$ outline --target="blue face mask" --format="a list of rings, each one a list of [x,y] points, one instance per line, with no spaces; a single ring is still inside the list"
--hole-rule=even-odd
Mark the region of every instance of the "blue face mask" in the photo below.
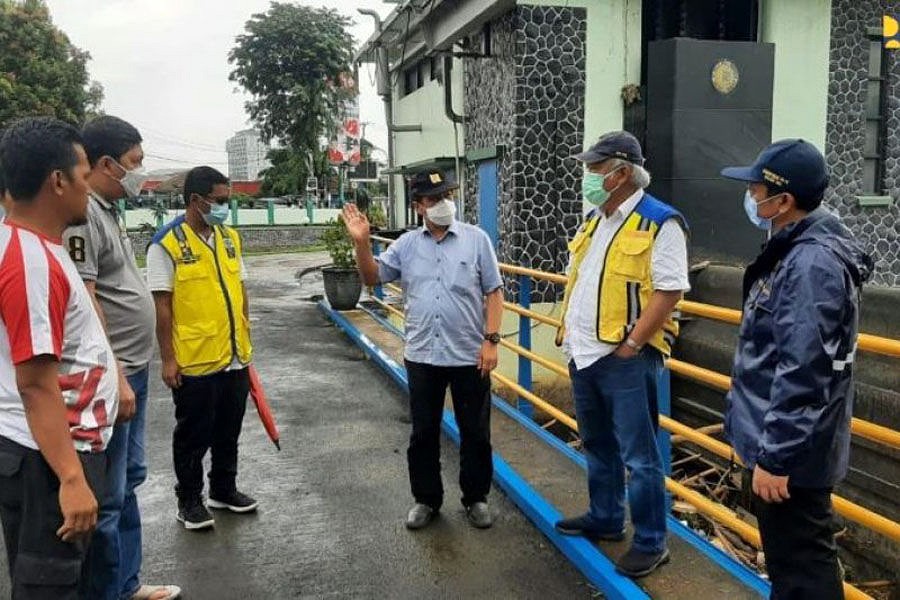
[[[229,209],[228,205],[224,204],[211,203],[207,202],[210,206],[210,211],[207,213],[202,215],[205,222],[211,226],[215,226],[224,224],[229,214]]]
[[[772,227],[772,220],[768,218],[759,217],[757,210],[758,205],[768,201],[775,197],[775,196],[765,199],[757,203],[751,194],[749,190],[745,191],[744,204],[744,208],[750,222],[756,227],[765,231],[770,231]]]

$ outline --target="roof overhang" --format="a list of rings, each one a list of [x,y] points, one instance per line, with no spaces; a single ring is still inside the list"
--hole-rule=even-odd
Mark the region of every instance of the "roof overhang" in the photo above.
[[[387,50],[389,69],[393,71],[414,60],[438,52],[451,50],[453,44],[479,30],[488,22],[513,9],[517,0],[402,0],[401,4],[383,21],[380,31],[376,31],[361,47],[353,59],[358,63],[377,63],[376,55],[377,49],[382,47]]]
[[[456,161],[455,157],[435,157],[400,166],[389,169],[385,169],[381,171],[383,174],[394,175],[408,175],[426,169],[455,170],[455,165]],[[460,158],[461,163],[465,163],[465,158]]]

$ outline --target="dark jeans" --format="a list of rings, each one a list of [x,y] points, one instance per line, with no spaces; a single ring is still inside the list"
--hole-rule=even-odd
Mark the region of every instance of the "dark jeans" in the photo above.
[[[439,510],[443,501],[443,490],[440,461],[441,423],[447,386],[450,387],[455,417],[460,431],[460,483],[463,506],[485,501],[490,489],[493,471],[490,438],[490,380],[483,377],[475,366],[459,367],[442,367],[406,361],[409,384],[412,428],[407,456],[412,494],[417,502]]]
[[[106,493],[98,498],[100,509],[98,521],[84,567],[83,596],[92,600],[113,600],[128,599],[140,588],[139,575],[142,559],[142,535],[140,515],[135,489],[146,480],[147,470],[144,446],[148,377],[149,370],[145,368],[127,378],[136,396],[136,412],[130,421],[116,424],[112,438],[107,447]]]
[[[235,490],[238,459],[238,444],[249,391],[249,379],[248,368],[239,370],[225,371],[202,377],[182,377],[182,386],[172,391],[175,407],[176,425],[173,436],[173,453],[175,473],[177,478],[176,493],[180,501],[200,499],[203,491],[203,459],[207,451],[211,450],[210,497],[225,497]]]
[[[656,439],[656,381],[663,364],[660,352],[647,347],[637,357],[622,360],[611,353],[580,371],[570,362],[570,367],[576,415],[588,468],[588,486],[590,506],[587,514],[598,532],[617,533],[624,528],[626,490],[625,471],[628,470],[627,494],[634,531],[633,545],[638,551],[657,554],[666,548],[666,510],[662,462]]]
[[[754,495],[754,503],[763,545],[767,569],[772,586],[771,600],[838,600],[844,597],[837,557],[837,548],[832,527],[833,519],[830,488],[812,489],[789,486],[790,498],[782,503],[766,503]]]
[[[12,600],[76,600],[79,596],[78,589],[89,540],[85,539],[71,543],[62,541],[56,534],[63,521],[59,500],[59,481],[40,452],[22,446],[8,439],[0,437],[0,518],[2,522],[12,589]],[[88,483],[96,498],[102,497],[105,485],[106,453],[78,453]]]

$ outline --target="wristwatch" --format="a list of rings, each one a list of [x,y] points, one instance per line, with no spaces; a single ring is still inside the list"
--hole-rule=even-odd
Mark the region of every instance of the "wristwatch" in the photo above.
[[[499,344],[501,340],[501,335],[497,332],[492,333],[484,333],[484,339],[489,342],[495,345]]]
[[[643,346],[642,345],[638,345],[633,339],[629,337],[624,342],[626,346],[627,346],[636,352],[640,352],[641,351]]]

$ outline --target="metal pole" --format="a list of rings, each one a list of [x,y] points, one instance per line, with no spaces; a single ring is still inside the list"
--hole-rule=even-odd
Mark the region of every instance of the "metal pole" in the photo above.
[[[671,417],[671,379],[669,369],[661,364],[657,374],[657,383],[656,387],[657,407],[659,414],[667,417]],[[657,442],[662,460],[663,471],[666,476],[671,476],[672,468],[671,434],[667,430],[657,426]],[[667,500],[667,506],[671,509],[673,498],[671,493],[666,492]]]
[[[388,126],[388,149],[387,147],[388,163],[387,167],[390,172],[394,167],[394,132],[389,128],[393,121],[393,117],[392,100],[390,96],[384,98],[384,107],[386,119]],[[394,196],[394,174],[388,175],[387,186],[387,193],[389,200],[389,227],[395,230],[398,226],[396,215],[396,206],[397,200]]]
[[[518,359],[518,384],[530,393],[533,389],[532,364],[530,360],[520,355]],[[518,279],[519,285],[519,304],[522,308],[530,309],[531,301],[532,282],[530,276],[521,275]],[[531,351],[531,319],[522,315],[519,319],[519,346]],[[533,417],[533,405],[520,396],[516,407],[526,416]]]
[[[384,294],[382,285],[380,283],[375,286],[373,291],[376,298],[380,300],[384,300]],[[377,241],[373,241],[373,255],[376,257],[380,255],[381,251],[381,243]]]

